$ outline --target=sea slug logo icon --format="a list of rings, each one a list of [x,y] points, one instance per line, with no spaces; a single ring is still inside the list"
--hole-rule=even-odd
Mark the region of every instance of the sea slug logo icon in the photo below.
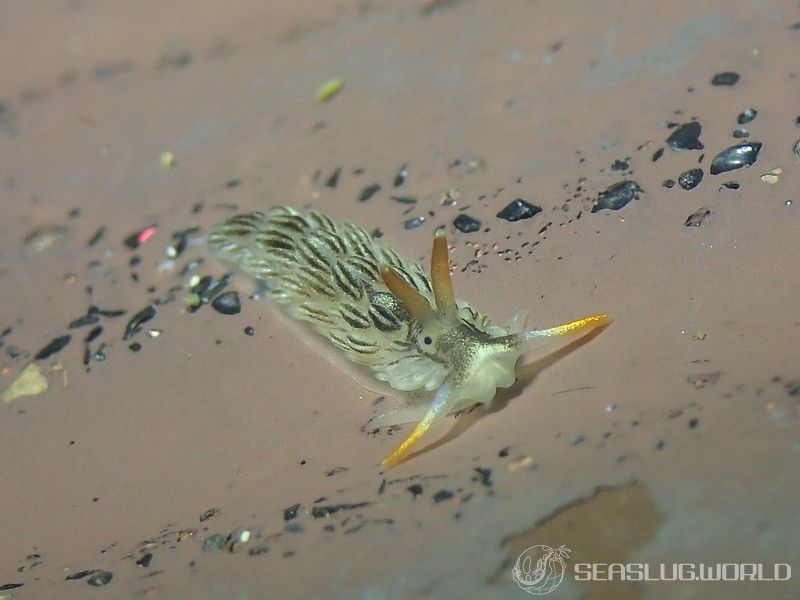
[[[544,595],[550,593],[560,584],[563,579],[566,567],[566,560],[569,556],[570,550],[563,545],[556,549],[546,545],[536,545],[526,549],[520,554],[512,571],[512,577],[521,589],[534,595]]]

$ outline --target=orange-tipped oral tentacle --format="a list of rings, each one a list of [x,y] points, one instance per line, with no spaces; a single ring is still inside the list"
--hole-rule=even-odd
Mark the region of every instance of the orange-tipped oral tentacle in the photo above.
[[[382,465],[389,468],[393,467],[407,459],[410,454],[411,450],[436,421],[437,422],[447,415],[450,404],[451,390],[448,383],[444,383],[437,391],[427,413],[415,428],[391,454],[387,458],[382,461]]]
[[[404,305],[413,318],[419,322],[424,323],[434,317],[434,312],[428,300],[415,289],[405,280],[391,267],[384,267],[380,272],[381,277],[388,288]]]
[[[431,277],[436,306],[437,310],[441,313],[453,312],[456,308],[452,283],[449,266],[448,247],[446,236],[443,231],[437,231],[434,237],[431,261]]]
[[[582,318],[571,322],[546,329],[526,331],[517,335],[518,344],[522,353],[527,352],[539,344],[548,340],[548,339],[585,333],[593,329],[606,326],[612,322],[611,316],[604,314],[598,314]]]

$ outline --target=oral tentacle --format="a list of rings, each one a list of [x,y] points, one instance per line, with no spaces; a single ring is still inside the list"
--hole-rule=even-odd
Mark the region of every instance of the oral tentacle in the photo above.
[[[437,231],[434,237],[432,254],[431,259],[431,279],[437,310],[441,313],[455,313],[456,307],[449,265],[448,250],[448,246],[446,236],[443,231]]]
[[[388,288],[405,306],[411,316],[420,323],[425,323],[434,317],[435,313],[428,300],[423,296],[391,267],[384,267],[380,272],[381,277]]]
[[[516,335],[517,344],[522,354],[546,343],[554,338],[569,336],[578,336],[600,327],[604,327],[611,323],[612,319],[608,314],[598,314],[589,316],[567,323],[545,329],[528,331]]]
[[[428,411],[412,432],[403,440],[388,457],[381,462],[383,466],[390,468],[404,461],[409,457],[411,450],[430,428],[436,423],[441,421],[448,413],[452,406],[452,399],[453,397],[451,385],[446,381],[437,391],[431,404]]]

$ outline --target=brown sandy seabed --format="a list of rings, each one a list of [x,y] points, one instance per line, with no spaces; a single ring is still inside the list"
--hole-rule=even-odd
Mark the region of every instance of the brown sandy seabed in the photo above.
[[[273,2],[259,8],[210,2],[5,4],[0,11],[0,163],[3,167],[0,201],[0,309],[2,388],[54,337],[71,333],[70,345],[39,363],[51,384],[48,392],[7,403],[0,418],[0,585],[25,584],[0,593],[12,598],[525,598],[510,576],[520,550],[538,543],[572,548],[571,562],[789,562],[796,570],[791,583],[577,584],[568,577],[549,598],[797,598],[799,524],[798,265],[798,79],[798,3],[652,2],[587,3],[442,1],[436,2]],[[159,271],[172,232],[198,225],[194,240],[235,209],[264,209],[278,202],[314,209],[376,229],[405,256],[426,260],[433,229],[448,225],[457,293],[502,323],[517,309],[530,309],[534,325],[546,326],[602,310],[615,316],[613,326],[504,395],[500,411],[462,416],[448,441],[387,473],[377,466],[399,436],[359,430],[374,413],[374,396],[312,354],[264,303],[248,299],[250,282],[234,279],[244,307],[238,316],[222,316],[206,305],[189,314],[180,289],[133,340],[121,341],[125,323],[137,311],[197,275],[221,275],[223,268],[210,259],[185,276],[178,271],[204,250],[190,244],[171,269]],[[750,139],[764,144],[752,167],[710,176],[710,159],[726,147]],[[590,211],[600,191],[623,179],[635,180],[645,192],[621,210]],[[92,304],[128,313],[99,319],[104,332],[91,343],[88,369],[83,365],[85,328],[66,328]],[[665,145],[672,123],[701,122],[703,150],[674,151]],[[494,215],[517,197],[544,208],[535,218],[508,224]],[[251,541],[229,550],[203,551],[204,538],[250,529]],[[65,577],[91,568],[113,572],[112,581],[98,589]],[[323,105],[313,98],[319,84],[335,76],[345,81],[342,93]],[[705,179],[692,191],[661,184],[696,166]],[[461,211],[482,222],[482,230],[465,235],[450,225]],[[134,251],[121,240],[155,222],[159,230]],[[734,86],[711,86],[711,76],[728,70],[742,76]],[[699,227],[684,227],[685,219],[703,206],[712,211]],[[369,202],[355,199],[372,182],[383,187]],[[167,149],[177,157],[174,168],[162,168],[158,158]],[[739,126],[736,115],[751,106],[757,119]],[[397,190],[391,182],[403,163],[409,175]],[[783,168],[773,185],[760,179],[773,168]],[[439,201],[453,187],[459,195],[454,206]],[[423,225],[406,231],[404,221],[425,215]],[[297,518],[284,521],[284,509],[298,503]],[[201,523],[198,515],[214,506],[220,512]],[[335,187],[325,182],[341,166]]]

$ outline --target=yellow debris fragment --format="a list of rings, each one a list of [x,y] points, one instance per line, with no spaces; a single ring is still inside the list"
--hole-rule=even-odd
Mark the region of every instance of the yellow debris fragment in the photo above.
[[[160,158],[161,166],[166,169],[173,168],[177,165],[177,161],[175,155],[170,151],[163,151]]]
[[[42,393],[48,389],[48,381],[38,364],[34,363],[29,363],[22,371],[19,375],[2,393],[3,402],[7,404],[22,396],[37,395]]]
[[[316,100],[321,103],[329,101],[339,93],[343,87],[343,81],[338,78],[334,78],[322,83],[318,88],[316,94]]]
[[[779,167],[773,169],[768,173],[762,174],[761,177],[762,182],[767,183],[773,185],[777,183],[779,179],[779,175],[783,174],[783,169]]]

